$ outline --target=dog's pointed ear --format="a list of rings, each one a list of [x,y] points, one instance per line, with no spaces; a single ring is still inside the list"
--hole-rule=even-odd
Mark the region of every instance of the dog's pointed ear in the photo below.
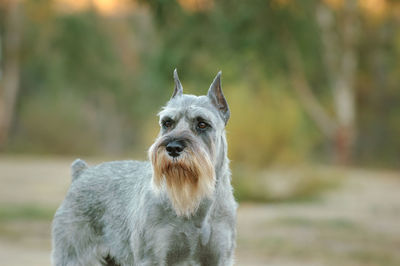
[[[230,116],[230,112],[229,107],[222,91],[221,82],[221,76],[222,72],[220,71],[219,71],[211,85],[208,92],[208,96],[209,98],[213,104],[219,111],[225,123],[226,125],[228,121]]]
[[[178,76],[177,69],[175,69],[173,74],[174,78],[174,83],[175,83],[174,87],[174,91],[172,96],[171,99],[175,97],[180,96],[183,94],[183,88]]]

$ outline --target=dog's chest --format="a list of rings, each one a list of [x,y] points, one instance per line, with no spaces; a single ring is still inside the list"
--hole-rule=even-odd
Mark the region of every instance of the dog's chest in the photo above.
[[[155,254],[165,258],[160,258],[161,260],[166,262],[166,265],[205,265],[203,260],[210,260],[214,255],[215,251],[211,248],[213,240],[211,227],[208,223],[201,226],[200,228],[193,225],[188,226],[188,225],[175,226],[160,228],[154,232],[158,237],[158,241],[154,242],[153,250],[163,250],[162,254]],[[213,264],[207,264],[212,266]]]
[[[208,224],[200,228],[195,227],[190,230],[175,232],[170,235],[169,244],[167,250],[166,259],[167,265],[203,265],[204,256],[208,257],[212,256],[210,246],[211,230]]]

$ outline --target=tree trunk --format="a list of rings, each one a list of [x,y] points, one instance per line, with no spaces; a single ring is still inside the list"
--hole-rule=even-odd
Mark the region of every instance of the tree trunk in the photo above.
[[[323,46],[323,53],[322,55],[333,96],[334,116],[331,116],[318,100],[315,96],[304,72],[304,66],[301,54],[294,42],[286,32],[283,42],[286,47],[286,52],[287,60],[290,71],[292,84],[305,110],[328,140],[332,143],[333,147],[335,161],[341,164],[346,164],[350,162],[352,158],[352,151],[356,135],[356,125],[355,80],[357,72],[358,62],[357,53],[357,41],[359,37],[358,8],[356,0],[344,1],[342,9],[343,23],[338,22],[332,10],[326,6],[323,2],[319,2],[316,7],[316,21],[320,29],[321,39]]]
[[[336,150],[340,153],[338,159],[340,163],[345,164],[351,162],[352,152],[356,136],[356,127],[355,123],[356,119],[355,96],[355,82],[358,63],[356,49],[358,38],[360,37],[358,15],[358,1],[354,0],[349,0],[344,2],[344,20],[342,32],[343,43],[341,60],[339,64],[338,75],[333,89],[335,106],[339,126],[337,136],[339,143],[335,143],[339,145]]]
[[[9,133],[14,116],[16,100],[17,98],[19,86],[19,53],[21,33],[21,5],[19,0],[10,0],[8,1],[2,2],[0,8],[4,8],[3,12],[5,15],[3,19],[4,26],[4,30],[0,40],[2,51],[2,57],[0,57],[2,70],[0,78],[0,150],[2,150],[6,144],[8,139]]]
[[[323,57],[332,90],[333,96],[335,114],[337,125],[333,140],[336,161],[342,164],[346,164],[351,161],[352,151],[356,137],[356,127],[355,123],[356,119],[355,94],[355,81],[358,64],[357,53],[357,41],[359,37],[358,4],[356,0],[349,0],[343,2],[342,19],[341,27],[336,20],[332,10],[330,9],[322,2],[317,5],[316,14],[316,21],[319,26],[324,50]],[[341,38],[337,34],[339,33]]]

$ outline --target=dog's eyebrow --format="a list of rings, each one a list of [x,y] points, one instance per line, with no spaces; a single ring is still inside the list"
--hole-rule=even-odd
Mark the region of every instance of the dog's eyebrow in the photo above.
[[[195,119],[200,118],[209,122],[216,124],[216,122],[214,118],[215,115],[210,111],[204,108],[198,107],[196,107],[191,110],[188,115],[190,119]]]
[[[167,108],[169,109],[164,109],[159,112],[158,115],[160,117],[160,121],[166,117],[168,117],[173,120],[177,120],[178,116],[178,111],[177,109]]]

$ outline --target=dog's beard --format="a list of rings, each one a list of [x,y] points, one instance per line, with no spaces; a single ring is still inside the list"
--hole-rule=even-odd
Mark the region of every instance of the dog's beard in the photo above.
[[[153,168],[153,176],[152,178],[153,186],[157,192],[166,190],[168,196],[177,215],[190,217],[197,209],[202,199],[207,197],[211,197],[213,193],[215,184],[215,173],[214,168],[208,155],[205,151],[201,150],[194,151],[190,148],[186,148],[179,157],[171,158],[166,152],[164,147],[158,147],[154,145],[150,148],[149,153]]]

